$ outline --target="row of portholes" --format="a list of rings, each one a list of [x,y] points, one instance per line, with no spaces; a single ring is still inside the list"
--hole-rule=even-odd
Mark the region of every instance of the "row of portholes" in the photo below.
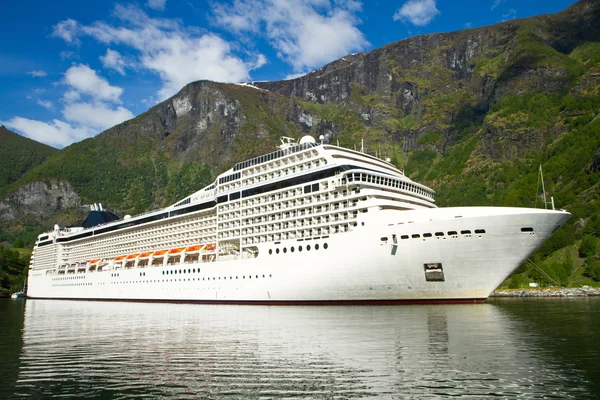
[[[483,229],[476,229],[475,234],[484,234],[487,232]],[[449,235],[447,236],[456,236],[459,234],[455,231],[450,231],[446,233]],[[461,233],[463,235],[471,235],[471,231],[469,230],[462,230]],[[435,236],[438,237],[442,237],[444,236],[444,232],[435,232]],[[430,233],[424,233],[423,236],[424,238],[428,238],[434,236]],[[420,238],[421,236],[418,234],[412,234],[411,237],[414,238]],[[409,239],[409,235],[403,235],[402,234],[401,239],[406,240],[404,239]]]
[[[164,275],[167,274],[175,274],[190,273],[194,273],[198,272],[199,273],[200,273],[200,269],[199,267],[196,272],[196,267],[192,269],[187,269],[180,270],[182,269],[176,270],[172,270],[162,271],[163,276]]]
[[[64,280],[81,279],[85,279],[85,277],[84,275],[81,275],[77,276],[72,276],[64,277],[52,278],[52,280]]]
[[[62,287],[69,286],[88,286],[93,284],[91,283],[58,283],[56,284],[52,284],[52,286],[58,286]]]
[[[247,279],[253,279],[267,278],[272,278],[272,274],[267,275],[264,274],[260,275],[244,275],[240,277],[239,276],[235,276],[211,277],[206,277],[202,278],[202,281],[230,280]],[[171,282],[175,282],[180,281],[186,282],[185,278],[182,279],[169,279],[141,281],[129,281],[111,282],[111,284],[120,284],[143,283],[150,283]],[[187,278],[187,281],[196,281],[196,279],[196,278]],[[198,278],[197,281],[200,282],[200,278]]]
[[[288,248],[284,247],[283,249],[276,248],[275,250],[271,249],[269,249],[269,254],[272,255],[273,253],[278,254],[280,254],[280,252],[284,253],[284,254],[288,252]],[[297,252],[302,252],[305,248],[301,245],[297,247]],[[321,248],[319,243],[315,243],[314,246],[314,250],[318,250]],[[312,248],[310,244],[309,244],[305,246],[306,251],[311,251]],[[289,250],[293,254],[296,250],[296,248],[292,245]],[[323,249],[328,249],[328,243],[324,243],[322,246]]]

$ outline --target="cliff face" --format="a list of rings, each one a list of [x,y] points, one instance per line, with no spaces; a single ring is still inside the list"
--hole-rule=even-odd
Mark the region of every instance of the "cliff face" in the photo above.
[[[438,189],[443,204],[498,204],[529,205],[515,186],[529,190],[529,183],[519,183],[515,176],[523,176],[532,164],[563,157],[561,163],[573,162],[572,170],[597,171],[595,153],[600,146],[594,133],[581,136],[589,139],[594,152],[578,154],[582,166],[562,156],[578,145],[579,129],[593,130],[600,96],[600,4],[594,1],[582,1],[560,13],[503,23],[493,26],[450,33],[425,35],[393,43],[373,51],[346,56],[296,80],[233,85],[202,81],[188,84],[176,95],[135,118],[51,155],[42,165],[23,174],[18,183],[25,185],[1,201],[0,218],[14,225],[26,217],[38,220],[74,219],[68,208],[98,201],[118,212],[134,213],[169,204],[210,182],[215,176],[237,162],[273,150],[280,136],[323,135],[326,141],[352,147],[364,140],[367,151],[388,157],[412,177]],[[0,231],[0,239],[13,237],[7,224]],[[570,185],[556,177],[557,188]],[[30,196],[39,207],[26,205]],[[470,194],[473,185],[482,191]]]
[[[81,199],[69,182],[61,181],[37,181],[20,187],[14,192],[0,201],[0,222],[9,222],[18,220],[24,216],[37,220],[43,220],[52,217],[56,214],[72,208],[80,208],[82,205]]]

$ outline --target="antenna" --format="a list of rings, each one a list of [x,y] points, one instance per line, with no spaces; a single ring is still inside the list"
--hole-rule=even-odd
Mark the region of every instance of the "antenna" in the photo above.
[[[544,181],[543,176],[542,165],[540,164],[539,168],[540,176],[542,187],[542,192],[544,204],[544,208],[547,209],[548,204],[551,204],[552,210],[555,210],[554,201],[553,196],[551,196],[551,201],[549,202],[547,201],[546,196]]]

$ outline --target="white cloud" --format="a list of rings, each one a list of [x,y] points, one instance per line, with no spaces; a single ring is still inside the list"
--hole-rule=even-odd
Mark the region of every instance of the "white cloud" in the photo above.
[[[393,17],[394,22],[400,20],[405,22],[407,21],[417,26],[424,26],[430,23],[436,15],[440,14],[440,12],[436,6],[436,0],[408,0],[396,11]]]
[[[236,82],[248,80],[250,71],[265,64],[266,58],[261,54],[246,53],[248,60],[236,56],[230,43],[215,34],[207,33],[196,28],[184,28],[179,20],[151,18],[138,7],[116,5],[114,13],[115,17],[119,18],[121,23],[117,25],[112,25],[99,21],[87,26],[78,26],[78,32],[82,35],[87,35],[106,45],[116,45],[127,46],[135,51],[135,68],[150,70],[159,75],[163,83],[158,95],[161,100],[174,94],[189,82],[204,79],[225,82]]]
[[[120,73],[121,75],[125,75],[124,66],[125,68],[125,62],[121,55],[118,51],[112,50],[109,48],[104,56],[100,56],[100,59],[104,67],[107,68],[113,69]]]
[[[54,147],[61,148],[70,144],[84,139],[93,136],[95,133],[86,127],[74,127],[67,123],[56,119],[50,122],[45,122],[19,117],[15,117],[7,121],[1,122],[7,127],[20,133],[29,138],[49,145]]]
[[[167,0],[148,0],[147,4],[149,8],[160,11],[162,11],[165,9],[166,1]]]
[[[27,73],[33,77],[45,77],[48,75],[46,71],[42,70],[34,70]]]
[[[300,73],[295,73],[286,75],[283,79],[284,80],[292,80],[306,75],[309,72],[298,72]]]
[[[97,99],[116,102],[120,102],[119,98],[123,91],[121,88],[110,85],[107,80],[97,75],[96,72],[86,65],[80,64],[70,67],[65,73],[64,78],[64,82],[80,93],[86,94]]]
[[[75,103],[67,104],[63,110],[63,115],[65,119],[81,126],[84,126],[97,132],[105,130],[114,126],[126,120],[134,118],[134,115],[128,110],[120,106],[115,109],[113,109],[104,103],[91,102],[93,103]]]
[[[491,10],[493,10],[497,7],[506,0],[494,0],[492,5]]]
[[[52,36],[61,38],[68,43],[77,45],[80,44],[79,40],[77,39],[78,29],[78,25],[76,21],[72,19],[67,19],[62,21],[53,27],[53,31]]]
[[[501,22],[502,22],[515,19],[516,17],[517,11],[513,8],[511,8],[508,12],[502,15],[502,19]]]
[[[213,11],[218,25],[245,35],[249,33],[262,34],[262,29],[272,46],[278,51],[278,56],[293,66],[295,73],[308,69],[319,67],[354,51],[365,49],[369,44],[364,35],[357,27],[362,21],[354,14],[362,8],[361,2],[350,0],[335,0],[333,8],[328,0],[309,0],[290,2],[271,0],[234,0],[233,5],[213,4]]]
[[[63,95],[63,107],[62,112],[64,120],[54,119],[50,122],[39,121],[21,117],[15,117],[3,124],[30,138],[59,148],[95,135],[104,130],[134,117],[131,111],[119,105],[123,89],[111,85],[106,79],[99,77],[95,71],[86,65],[74,65],[65,72],[64,78],[59,84],[67,85],[67,89]],[[54,103],[36,98],[38,104],[48,109],[54,109]],[[28,96],[32,101],[35,97]]]
[[[38,104],[45,108],[49,110],[52,110],[54,107],[53,103],[51,101],[47,100],[45,100],[37,99],[37,104]]]

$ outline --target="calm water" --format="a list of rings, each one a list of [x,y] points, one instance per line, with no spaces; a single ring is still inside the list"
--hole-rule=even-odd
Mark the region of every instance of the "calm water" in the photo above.
[[[559,300],[501,300],[481,305],[284,307],[10,300],[0,300],[0,398],[95,398],[99,399],[164,398],[191,399],[366,398],[411,399],[460,397],[537,399],[555,398],[600,399],[600,298]]]

